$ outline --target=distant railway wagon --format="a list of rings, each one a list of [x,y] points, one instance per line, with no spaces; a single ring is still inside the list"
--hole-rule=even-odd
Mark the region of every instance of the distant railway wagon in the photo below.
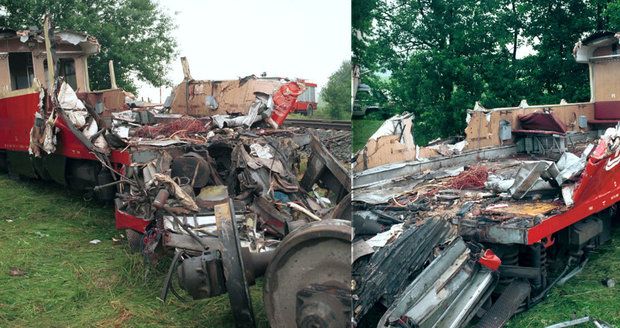
[[[303,114],[307,116],[312,116],[317,107],[316,90],[317,84],[309,82],[302,80],[306,87],[305,91],[298,97],[294,108],[294,112]]]

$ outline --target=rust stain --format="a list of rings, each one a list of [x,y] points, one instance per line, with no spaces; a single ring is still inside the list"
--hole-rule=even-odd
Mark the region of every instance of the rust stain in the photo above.
[[[518,216],[533,217],[551,212],[559,207],[559,205],[551,203],[539,202],[533,202],[531,203],[505,204],[499,204],[490,206],[483,210],[483,213],[490,214],[501,214],[499,215],[508,214]]]

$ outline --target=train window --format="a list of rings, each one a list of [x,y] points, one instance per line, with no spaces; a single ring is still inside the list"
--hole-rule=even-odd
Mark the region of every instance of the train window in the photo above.
[[[28,88],[32,86],[32,82],[34,78],[34,71],[33,67],[32,54],[28,52],[18,52],[14,53],[9,53],[9,68],[10,72],[11,86],[12,90],[16,90],[21,89]]]
[[[315,87],[311,87],[309,88],[310,90],[310,96],[311,102],[316,102]]]
[[[59,76],[64,76],[65,81],[75,90],[77,90],[77,85],[75,65],[75,60],[72,58],[61,58],[59,61]]]
[[[305,91],[298,97],[298,101],[307,102],[315,102],[316,99],[315,94],[315,87],[307,87]]]
[[[58,66],[57,68],[58,72],[58,76],[64,76],[64,81],[68,83],[74,90],[77,90],[77,83],[75,67],[75,60],[72,58],[60,58],[58,61]],[[47,73],[48,69],[47,60],[44,60],[44,66],[46,81],[47,83]]]

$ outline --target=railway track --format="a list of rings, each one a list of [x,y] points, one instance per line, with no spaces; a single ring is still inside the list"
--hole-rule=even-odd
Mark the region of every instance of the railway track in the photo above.
[[[312,128],[320,129],[333,130],[351,130],[351,121],[341,120],[330,120],[308,119],[287,119],[283,122],[285,126],[292,126]]]

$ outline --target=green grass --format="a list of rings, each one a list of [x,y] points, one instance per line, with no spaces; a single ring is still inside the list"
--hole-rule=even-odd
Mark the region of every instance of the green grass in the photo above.
[[[108,327],[113,326],[136,327],[234,327],[227,295],[205,300],[183,303],[172,298],[165,304],[158,300],[165,268],[156,269],[144,264],[141,255],[130,253],[125,243],[114,244],[111,239],[121,234],[115,230],[112,207],[82,200],[80,195],[55,185],[41,182],[15,181],[8,179],[6,175],[0,175],[0,327]],[[616,230],[613,241],[597,250],[584,270],[564,286],[553,288],[545,301],[510,321],[507,327],[540,327],[587,315],[620,327],[620,233]],[[260,327],[268,327],[262,304],[262,287],[257,285],[251,289],[255,313]],[[614,278],[619,284],[613,288],[604,287],[600,282],[603,278]],[[15,267],[26,272],[24,276],[10,276],[9,271]],[[88,244],[92,239],[101,239],[101,243],[97,245]],[[354,127],[365,121],[354,121]],[[373,130],[364,125],[364,130]]]
[[[119,244],[113,243],[112,238],[119,238],[120,232],[114,229],[113,207],[83,200],[81,195],[67,191],[62,187],[43,182],[13,181],[5,175],[0,175],[0,327],[199,327],[234,327],[227,295],[205,300],[183,303],[171,297],[165,304],[158,300],[166,267],[156,268],[144,264],[141,255],[130,253],[124,240]],[[254,286],[251,290],[255,313],[260,327],[268,327],[262,303],[262,286]],[[23,276],[9,276],[10,268],[19,268],[27,273]],[[94,239],[101,239],[101,244],[93,245],[88,242]]]
[[[363,148],[365,145],[368,139],[381,125],[385,121],[373,120],[361,120],[354,119],[352,122],[352,150],[354,153]]]
[[[289,114],[288,118],[295,119],[324,119],[328,120],[331,119],[331,118],[328,112],[321,110],[316,110],[313,114],[312,116],[308,116],[297,113],[295,113]]]
[[[606,287],[601,283],[601,279],[611,278],[620,283],[620,231],[616,229],[613,240],[600,248],[591,257],[583,271],[564,285],[553,288],[545,300],[528,311],[518,315],[510,321],[507,327],[532,328],[544,327],[556,323],[586,316],[604,321],[616,327],[620,326],[620,284],[611,288]],[[580,325],[586,327],[594,327],[594,324]]]

